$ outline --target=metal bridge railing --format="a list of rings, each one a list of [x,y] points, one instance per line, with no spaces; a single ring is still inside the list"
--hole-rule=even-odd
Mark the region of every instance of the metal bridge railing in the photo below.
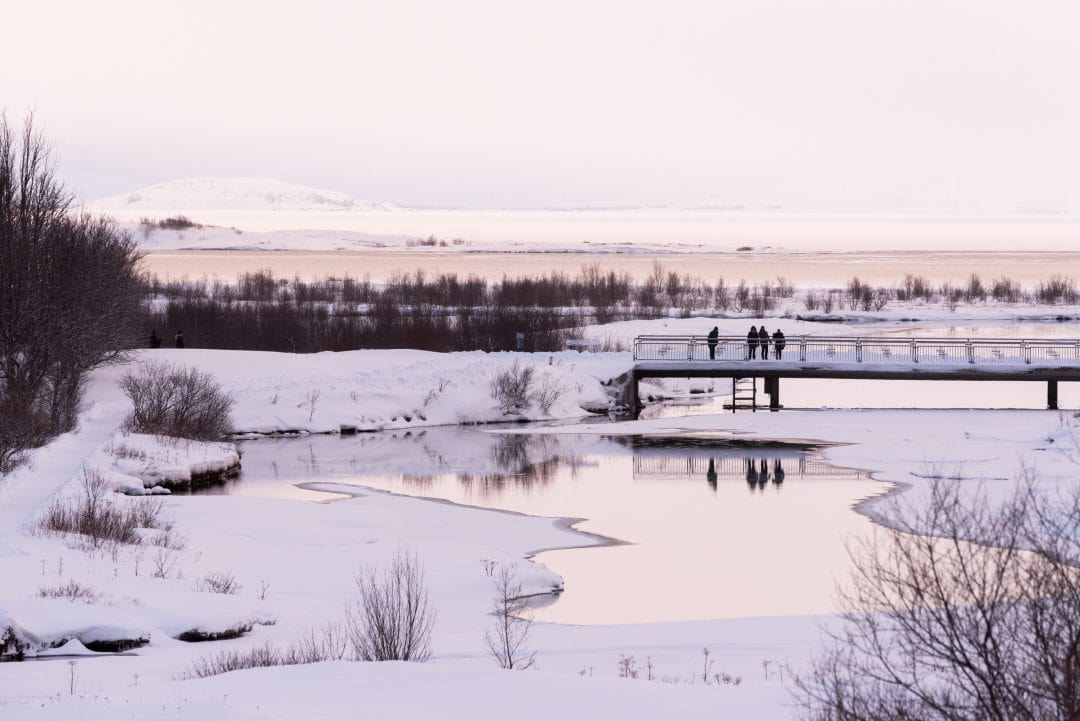
[[[1010,366],[1038,365],[1055,366],[1080,366],[1080,339],[989,339],[844,337],[788,336],[782,352],[782,362],[847,363],[861,363],[879,365],[940,365],[951,366],[974,365]],[[707,336],[677,336],[643,335],[634,339],[634,361],[710,361],[710,348]],[[712,358],[717,361],[746,361],[750,352],[747,338],[740,336],[722,336],[717,338]],[[775,345],[769,340],[770,361],[775,359]],[[760,346],[756,358],[761,359]]]
[[[766,455],[748,454],[744,456],[728,456],[714,457],[707,455],[680,456],[658,455],[635,455],[633,459],[633,477],[643,479],[659,479],[672,480],[703,477],[708,473],[711,459],[713,472],[724,478],[743,478],[752,467],[757,471],[763,459],[766,463],[766,468],[772,471],[779,466],[789,478],[861,479],[868,477],[865,473],[854,469],[838,467],[803,457],[776,458]]]

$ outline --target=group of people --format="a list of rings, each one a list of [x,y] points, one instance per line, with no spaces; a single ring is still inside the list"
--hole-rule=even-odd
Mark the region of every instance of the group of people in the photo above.
[[[744,457],[746,482],[751,489],[758,488],[765,488],[770,480],[770,472],[767,460],[763,458],[758,462],[751,458]],[[771,480],[777,487],[782,486],[786,475],[781,459],[777,458],[773,461]],[[717,489],[718,474],[715,465],[714,459],[710,457],[706,473],[706,479],[709,485],[713,490]]]
[[[759,329],[752,325],[747,335],[747,359],[754,359],[757,350],[760,346],[762,359],[769,359],[770,335],[763,324]],[[786,343],[785,337],[782,330],[778,329],[771,335],[772,346],[775,351],[775,359],[782,359],[782,353]]]
[[[777,360],[782,359],[782,353],[786,345],[786,340],[783,332],[778,328],[771,336],[764,326],[759,328],[752,325],[747,335],[747,360],[756,359],[759,346],[761,350],[761,359],[769,359],[770,340]],[[707,342],[710,360],[715,360],[715,351],[719,341],[719,334],[718,327],[714,327],[707,335]]]
[[[156,349],[161,348],[162,342],[159,336],[157,335],[156,330],[152,330],[149,339],[149,347],[152,349]],[[181,330],[177,330],[174,340],[174,344],[175,348],[184,348],[185,346],[183,333]]]

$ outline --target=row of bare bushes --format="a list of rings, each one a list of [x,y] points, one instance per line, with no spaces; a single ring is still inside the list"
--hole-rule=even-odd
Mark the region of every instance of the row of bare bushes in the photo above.
[[[936,286],[922,276],[907,273],[902,281],[892,286],[874,286],[854,276],[842,289],[809,291],[803,299],[806,310],[830,313],[841,310],[880,311],[892,301],[903,302],[941,303],[954,310],[960,303],[975,304],[994,302],[1001,304],[1073,305],[1080,302],[1080,293],[1074,280],[1058,274],[1029,288],[1010,278],[1002,276],[986,284],[977,273],[972,273],[965,283],[944,282]]]

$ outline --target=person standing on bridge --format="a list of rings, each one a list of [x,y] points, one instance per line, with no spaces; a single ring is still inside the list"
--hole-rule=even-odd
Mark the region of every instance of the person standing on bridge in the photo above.
[[[772,336],[775,353],[775,358],[779,361],[782,357],[782,352],[786,344],[785,336],[781,330],[777,329]]]
[[[758,334],[758,330],[756,326],[751,326],[747,336],[747,344],[748,352],[747,359],[750,360],[755,359],[756,355],[756,350],[759,338]]]
[[[762,359],[768,359],[769,347],[769,342],[770,336],[766,328],[762,325],[759,331],[759,343],[761,347],[761,355]]]
[[[718,327],[714,327],[707,335],[707,342],[709,350],[709,360],[715,360],[715,351],[718,344]]]

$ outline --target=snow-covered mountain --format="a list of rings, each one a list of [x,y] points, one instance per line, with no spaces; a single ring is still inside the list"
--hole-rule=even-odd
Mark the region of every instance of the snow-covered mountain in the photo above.
[[[393,204],[358,200],[344,193],[292,184],[269,178],[237,178],[205,177],[174,180],[149,186],[127,193],[99,199],[89,204],[97,209],[107,211],[143,210],[148,211],[226,210],[265,211],[376,211],[396,209]]]

